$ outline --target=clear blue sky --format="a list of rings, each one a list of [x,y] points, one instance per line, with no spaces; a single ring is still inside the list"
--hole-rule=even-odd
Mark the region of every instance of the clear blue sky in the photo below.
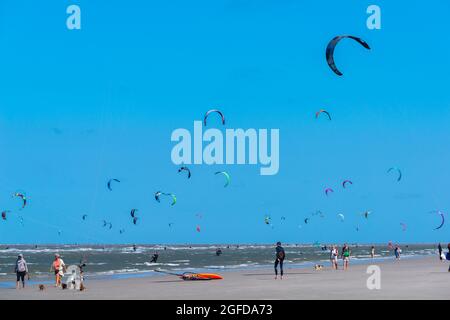
[[[0,243],[71,243],[78,242],[123,243],[289,242],[388,242],[431,242],[448,240],[449,225],[437,231],[432,230],[441,220],[428,212],[435,209],[450,210],[449,190],[450,122],[448,14],[450,9],[449,1],[322,1],[228,0],[206,1],[61,1],[3,0],[0,4],[0,168],[0,207],[11,210],[7,221],[0,221]],[[218,106],[225,114],[228,128],[280,128],[280,172],[274,176],[259,176],[259,166],[191,166],[192,177],[189,181],[170,160],[171,132],[178,128],[192,129],[193,121],[200,120],[208,109]],[[330,39],[339,34],[350,34],[362,37],[373,47],[370,52],[350,40],[343,41],[336,50],[336,61],[345,76],[339,77],[332,73],[325,61],[325,48]],[[67,30],[65,9],[71,4],[81,5],[82,30]],[[366,7],[377,3],[382,9],[382,30],[367,30]],[[159,190],[176,193],[179,202],[172,208],[167,202],[157,203],[152,195]],[[19,201],[10,197],[17,190],[26,190],[30,205],[21,211]],[[223,180],[213,175],[216,170],[227,170],[232,177],[231,186],[223,189]],[[404,172],[400,183],[385,170],[396,165]],[[324,107],[332,114],[333,120],[315,119],[315,112]],[[129,215],[130,208],[138,208],[141,220],[138,226],[132,225]],[[326,218],[313,217],[307,226],[302,220],[316,210],[324,211]],[[121,179],[112,193],[106,189],[108,178]],[[340,185],[344,179],[352,179],[353,185],[344,191]],[[104,218],[115,226],[109,232],[101,227]],[[274,229],[263,224],[266,213],[272,217]],[[335,191],[328,199],[322,191],[331,186]],[[367,210],[374,212],[366,221],[359,215]],[[342,224],[337,217],[342,212],[347,219]],[[194,231],[197,224],[202,227],[201,234]],[[404,233],[399,222],[409,225]],[[85,222],[80,219],[84,213],[89,214]],[[20,225],[18,216],[23,216],[24,226]],[[121,227],[127,231],[119,236]]]

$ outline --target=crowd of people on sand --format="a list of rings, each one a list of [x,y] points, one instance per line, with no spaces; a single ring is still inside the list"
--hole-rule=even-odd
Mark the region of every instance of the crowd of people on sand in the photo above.
[[[350,247],[346,244],[344,244],[340,253],[337,245],[333,245],[329,247],[331,267],[334,270],[338,270],[338,262],[339,256],[342,260],[342,264],[343,270],[348,270],[351,254]],[[31,279],[27,263],[22,254],[19,254],[15,264],[15,268],[14,271],[17,277],[16,284],[16,289],[25,288],[25,279]],[[67,270],[65,263],[59,254],[56,254],[50,268],[50,272],[53,272],[55,277],[55,287],[61,288],[63,286],[62,281],[64,274]],[[275,261],[274,263],[275,279],[278,279],[278,275],[283,280],[284,270],[284,263],[286,256],[285,251],[280,242],[277,242],[275,249]],[[442,246],[439,242],[438,247],[439,260],[444,261],[450,260],[450,242],[447,246],[448,252],[444,254]],[[399,245],[392,246],[394,254],[396,260],[400,260],[402,251]],[[151,257],[151,263],[156,263],[160,254],[156,251]],[[375,246],[371,246],[370,251],[370,255],[372,259],[375,258]],[[80,262],[79,267],[81,274],[83,273],[83,268],[87,265],[83,262]],[[222,254],[222,250],[218,247],[215,253],[218,257]],[[324,267],[320,265],[315,265],[315,270],[320,270]],[[328,246],[321,247],[322,251],[328,250]],[[133,245],[133,251],[137,250],[136,245]],[[450,273],[450,265],[448,270]]]

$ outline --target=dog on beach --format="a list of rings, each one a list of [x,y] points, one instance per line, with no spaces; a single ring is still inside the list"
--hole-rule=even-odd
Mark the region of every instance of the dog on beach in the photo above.
[[[64,290],[67,289],[67,284],[63,283],[62,286],[63,291]]]
[[[323,270],[324,266],[322,265],[317,264],[314,266],[314,270],[316,271],[320,271]]]
[[[45,287],[43,284],[40,284],[39,286],[39,290],[42,291],[44,291]]]

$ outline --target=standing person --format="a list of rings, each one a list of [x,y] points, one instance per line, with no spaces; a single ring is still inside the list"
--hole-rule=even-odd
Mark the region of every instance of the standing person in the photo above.
[[[371,258],[373,259],[375,255],[375,248],[373,245],[371,248]]]
[[[66,267],[63,260],[61,258],[59,254],[55,254],[55,258],[52,264],[50,271],[54,271],[55,275],[55,287],[60,287],[61,285],[61,280],[64,275],[64,273],[66,269]]]
[[[275,279],[277,279],[278,273],[278,264],[280,267],[280,278],[282,281],[283,275],[283,264],[285,257],[285,251],[283,247],[281,246],[281,242],[277,242],[276,247],[276,257],[274,265],[275,273]]]
[[[397,260],[400,260],[401,249],[400,249],[399,245],[396,245],[394,251],[395,256]]]
[[[440,243],[439,242],[438,247],[439,257],[441,261],[443,260],[442,255],[442,247]]]
[[[334,245],[333,245],[330,251],[330,258],[331,264],[333,269],[337,270],[338,268],[337,257],[338,259],[338,250],[336,246]]]
[[[349,269],[348,268],[350,255],[350,249],[347,244],[344,244],[344,246],[342,250],[343,268],[345,270]]]
[[[450,260],[450,242],[447,247],[448,251],[446,255],[446,260]],[[449,267],[448,272],[450,272],[450,264]]]
[[[25,277],[28,273],[28,269],[27,264],[22,254],[19,254],[15,265],[15,271],[17,278],[16,285],[16,289],[20,289],[20,282],[22,282],[22,288],[25,288]],[[28,274],[28,279],[30,278]]]

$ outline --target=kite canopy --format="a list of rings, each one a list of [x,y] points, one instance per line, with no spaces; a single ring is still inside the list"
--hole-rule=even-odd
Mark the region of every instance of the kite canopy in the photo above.
[[[13,194],[13,197],[18,197],[22,199],[22,210],[27,204],[27,199],[25,193],[19,192],[15,192],[17,193]]]
[[[112,182],[115,182],[120,183],[120,180],[113,178],[114,179],[110,179],[107,183],[107,187],[111,192],[112,190],[112,186],[111,188]]]
[[[85,214],[82,216],[82,220],[86,220],[86,219],[88,215],[86,214]]]
[[[334,190],[330,188],[326,188],[325,191],[325,193],[328,197],[328,195],[330,192],[334,192]]]
[[[179,173],[183,171],[185,171],[189,174],[187,176],[189,180],[191,177],[191,172],[189,168],[184,166],[182,167],[178,170],[178,174]]]
[[[389,173],[393,171],[397,171],[398,174],[397,181],[400,181],[402,178],[402,173],[400,169],[396,167],[392,167],[388,169],[387,173]]]
[[[322,109],[317,112],[316,113],[315,118],[316,116],[316,120],[320,115],[321,113],[322,115],[322,113],[327,115],[329,120],[331,120],[331,116],[329,112],[323,109]]]
[[[348,184],[352,184],[351,185],[353,184],[352,181],[348,180],[344,180],[342,184],[343,188],[346,188],[347,183]]]
[[[444,213],[438,210],[434,210],[436,211],[432,211],[431,213],[436,213],[441,216],[441,222],[439,226],[434,229],[434,230],[438,230],[443,227],[443,226],[445,222],[445,220]]]
[[[344,222],[345,218],[346,217],[342,214],[338,214],[339,219],[340,217],[341,222]]]
[[[371,50],[369,46],[365,41],[360,38],[354,36],[348,35],[340,35],[342,36],[337,36],[332,39],[328,44],[326,50],[326,60],[329,66],[332,70],[333,72],[339,76],[340,76],[344,75],[337,69],[334,59],[334,52],[335,48],[339,41],[345,38],[353,39],[354,40],[360,44],[365,48],[369,50]]]
[[[221,174],[224,175],[225,179],[226,177],[226,182],[224,186],[225,187],[226,187],[230,184],[230,180],[231,180],[230,176],[227,172],[223,171],[218,171],[220,172],[216,172],[215,175]]]
[[[196,229],[197,232],[201,232],[200,226],[197,226]]]
[[[160,202],[160,199],[161,195],[168,196],[170,196],[172,198],[172,202],[171,204],[172,206],[176,204],[177,200],[176,196],[174,195],[176,194],[168,193],[164,193],[160,191],[159,191],[155,193],[155,200],[159,202]]]
[[[224,115],[220,110],[216,109],[212,109],[212,110],[207,111],[204,117],[204,126],[207,126],[207,118],[208,118],[210,114],[215,113],[219,114],[221,118],[222,124],[225,125],[225,119]]]
[[[407,225],[404,223],[400,223],[401,227],[402,227],[402,231],[406,231],[407,229]]]

